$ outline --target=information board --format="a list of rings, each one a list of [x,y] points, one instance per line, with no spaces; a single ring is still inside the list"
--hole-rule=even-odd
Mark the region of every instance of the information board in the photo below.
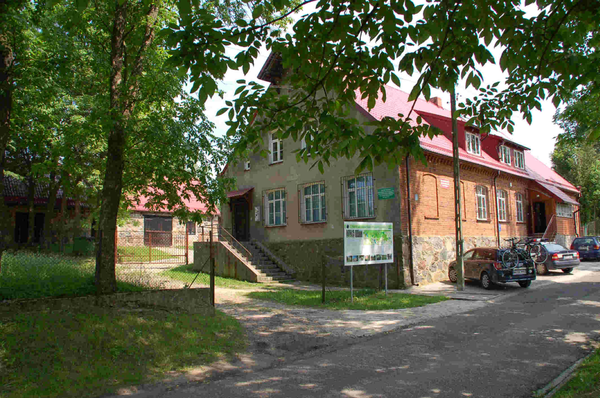
[[[393,246],[393,223],[369,222],[344,222],[344,265],[348,266],[393,263],[394,259]]]

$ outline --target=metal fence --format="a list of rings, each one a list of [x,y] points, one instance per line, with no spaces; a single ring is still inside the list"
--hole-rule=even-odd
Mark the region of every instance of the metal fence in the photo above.
[[[92,238],[77,238],[61,244],[11,246],[4,249],[0,265],[0,300],[28,298],[80,296],[95,293],[95,269],[99,247]],[[155,231],[148,233],[119,232],[115,237],[115,271],[119,292],[164,289],[179,289],[206,286],[210,285],[210,261],[195,267],[193,263],[193,236]],[[207,241],[211,235],[207,230]]]

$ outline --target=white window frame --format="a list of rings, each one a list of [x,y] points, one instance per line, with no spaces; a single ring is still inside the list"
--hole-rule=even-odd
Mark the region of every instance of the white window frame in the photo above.
[[[507,199],[508,196],[506,191],[502,190],[498,190],[497,193],[497,201],[498,217],[498,221],[502,222],[506,222],[508,220]]]
[[[269,133],[269,160],[270,164],[278,163],[283,162],[283,144],[281,139],[277,138],[276,133]]]
[[[266,226],[283,226],[287,225],[286,193],[284,188],[283,188],[266,191],[264,195],[264,220]],[[279,224],[277,221],[277,215],[279,215]],[[277,204],[279,204],[279,212],[277,209]]]
[[[367,173],[356,176],[346,177],[343,179],[344,213],[344,219],[358,219],[375,218],[374,187],[374,180],[371,173]],[[359,202],[362,197],[364,205],[364,213],[360,214]],[[354,186],[350,188],[352,181]],[[363,185],[359,186],[361,180]],[[352,201],[352,197],[354,197],[354,201]]]
[[[515,167],[521,169],[525,169],[525,165],[524,152],[515,150],[514,149]]]
[[[558,217],[569,218],[573,218],[573,207],[571,204],[563,203],[557,203],[556,208],[556,214]]]
[[[516,193],[515,195],[516,205],[516,221],[519,222],[524,222],[523,198],[523,195],[520,193]]]
[[[310,183],[302,185],[300,193],[301,199],[301,222],[306,224],[327,222],[327,217],[326,194],[325,184],[322,180],[321,182]],[[315,209],[318,213],[318,218],[315,220]],[[315,187],[317,187],[317,192],[315,192]],[[311,192],[307,193],[307,189]],[[315,202],[318,205],[315,207]]]
[[[466,148],[467,152],[473,154],[477,155],[481,155],[481,150],[480,137],[479,135],[475,133],[465,132],[466,140]]]
[[[488,221],[488,208],[487,204],[488,200],[488,189],[483,186],[476,186],[476,197],[477,201],[476,205],[477,209],[477,220]]]
[[[244,171],[246,171],[250,170],[250,161],[245,161],[244,164]]]
[[[500,161],[503,163],[511,165],[511,148],[507,146],[501,144],[500,149]]]

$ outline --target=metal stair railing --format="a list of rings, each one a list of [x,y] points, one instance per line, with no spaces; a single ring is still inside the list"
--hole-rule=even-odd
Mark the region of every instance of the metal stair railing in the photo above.
[[[541,239],[545,239],[549,241],[553,241],[555,237],[557,232],[557,228],[556,224],[555,215],[553,215],[549,223],[548,224],[546,229]]]
[[[218,226],[217,229],[217,240],[226,242],[234,249],[238,251],[241,255],[246,257],[248,260],[252,260],[252,253],[242,244],[229,233],[224,227]]]

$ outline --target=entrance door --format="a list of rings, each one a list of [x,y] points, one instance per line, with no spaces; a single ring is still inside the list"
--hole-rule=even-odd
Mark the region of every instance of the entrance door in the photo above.
[[[243,199],[237,199],[233,204],[233,237],[239,241],[249,241],[249,206],[247,201]]]
[[[544,233],[547,226],[546,219],[545,202],[534,202],[533,206],[534,216],[534,233]]]

